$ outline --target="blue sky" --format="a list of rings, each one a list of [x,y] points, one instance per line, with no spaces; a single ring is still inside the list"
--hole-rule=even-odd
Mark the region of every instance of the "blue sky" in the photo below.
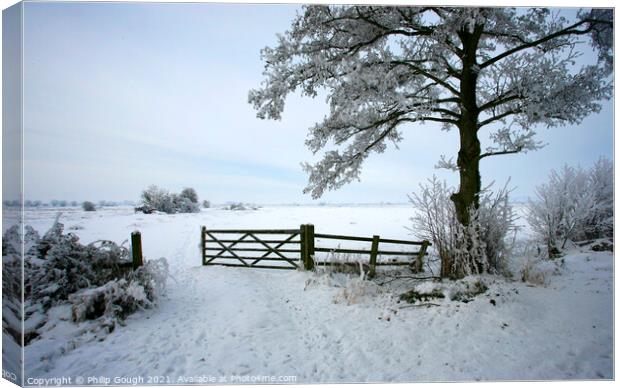
[[[261,48],[275,43],[276,33],[286,31],[298,7],[285,5],[118,3],[25,3],[24,32],[25,185],[26,199],[112,200],[137,199],[141,190],[151,183],[176,191],[187,186],[195,187],[201,197],[217,202],[240,201],[272,203],[313,201],[302,193],[307,178],[299,163],[317,159],[304,146],[307,129],[326,114],[325,99],[289,98],[282,121],[260,121],[247,101],[247,92],[261,83],[263,66],[258,55]],[[440,155],[455,156],[458,149],[458,133],[440,131],[437,126],[426,124],[403,128],[404,141],[384,154],[370,156],[360,180],[340,190],[326,193],[320,202],[405,202],[407,193],[417,189],[418,184],[435,174],[456,185],[458,174],[433,168]],[[482,163],[483,185],[494,180],[502,185],[510,176],[515,196],[526,196],[545,179],[550,170],[566,164],[588,166],[601,155],[613,157],[613,104],[607,101],[601,113],[592,115],[577,127],[539,129],[539,139],[549,145],[538,152],[485,159]]]

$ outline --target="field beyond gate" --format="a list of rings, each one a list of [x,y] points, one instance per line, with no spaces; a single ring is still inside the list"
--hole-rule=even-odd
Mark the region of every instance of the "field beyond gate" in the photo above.
[[[336,263],[329,260],[335,254],[345,254],[368,255],[369,276],[374,276],[376,265],[410,265],[414,269],[418,271],[422,270],[423,258],[427,253],[427,249],[431,244],[427,241],[417,241],[385,239],[377,235],[370,237],[325,234],[315,233],[313,224],[304,224],[298,229],[209,229],[201,226],[201,241],[202,261],[203,265],[218,265],[238,267],[280,269],[304,269],[311,270],[317,265],[351,264],[358,265],[354,263]],[[371,244],[370,249],[349,248],[331,247],[321,245],[325,240],[340,241],[351,241]],[[403,245],[420,247],[417,251],[386,250],[379,250],[379,244]],[[317,258],[317,254],[326,253],[328,257],[319,262]],[[408,261],[397,261],[394,257],[409,257]],[[378,261],[378,257],[388,257],[388,260],[382,260]]]

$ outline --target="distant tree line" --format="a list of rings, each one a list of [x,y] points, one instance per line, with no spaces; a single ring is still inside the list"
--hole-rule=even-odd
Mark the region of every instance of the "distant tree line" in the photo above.
[[[24,207],[77,207],[82,206],[83,208],[85,202],[89,202],[95,205],[95,203],[90,201],[86,201],[83,202],[75,200],[60,200],[54,199],[48,202],[40,200],[24,200]],[[97,202],[99,207],[112,206],[131,205],[136,204],[132,201],[124,200],[126,201],[111,201],[101,200]],[[5,200],[2,204],[6,207],[20,207],[20,200]]]

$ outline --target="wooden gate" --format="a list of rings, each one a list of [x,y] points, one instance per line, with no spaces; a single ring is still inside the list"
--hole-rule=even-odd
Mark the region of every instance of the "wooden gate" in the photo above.
[[[414,271],[421,271],[424,257],[427,253],[427,249],[431,244],[427,241],[417,241],[386,239],[376,235],[372,237],[365,237],[323,234],[315,233],[313,224],[302,224],[299,229],[246,229],[240,230],[224,229],[207,229],[203,226],[201,230],[201,237],[203,265],[220,265],[238,267],[244,267],[278,269],[302,269],[311,270],[317,265],[358,265],[354,263],[333,263],[329,261],[316,261],[315,254],[349,254],[368,255],[369,276],[374,277],[376,266],[389,266],[410,265]],[[371,244],[370,249],[331,247],[326,246],[326,240],[333,240],[361,242]],[[410,250],[400,251],[391,249],[385,250],[380,250],[380,244],[391,246],[395,245],[419,246],[419,250],[415,251]],[[407,261],[399,261],[395,259],[378,261],[378,256],[385,257],[408,257]]]
[[[261,229],[227,230],[208,230],[202,226],[201,233],[202,237],[201,241],[203,257],[203,265],[220,265],[236,267],[244,267],[278,269],[297,269],[301,267],[301,229],[275,229],[271,230]]]

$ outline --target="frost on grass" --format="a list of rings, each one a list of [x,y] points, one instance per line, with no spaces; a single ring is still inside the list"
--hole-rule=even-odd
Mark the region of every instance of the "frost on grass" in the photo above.
[[[29,226],[25,226],[24,247],[24,336],[26,345],[42,334],[42,329],[54,315],[49,312],[60,306],[69,306],[73,313],[71,319],[75,322],[87,320],[97,320],[110,331],[114,329],[116,323],[123,323],[127,316],[140,309],[152,307],[165,288],[168,266],[165,259],[150,261],[134,272],[127,248],[110,241],[99,241],[83,246],[75,234],[64,234],[64,226],[57,219],[52,228],[41,237]],[[21,242],[18,226],[14,226],[6,231],[3,237],[3,277],[9,281],[17,279],[21,265],[19,249]],[[13,283],[5,295],[6,306],[20,306],[21,290]],[[8,327],[19,330],[21,321],[19,311],[15,312]]]
[[[336,304],[344,304],[348,305],[359,304],[370,298],[377,296],[381,291],[379,286],[373,281],[367,280],[369,266],[360,255],[345,254],[332,252],[326,261],[331,265],[321,265],[316,267],[315,270],[306,281],[305,289],[313,287],[328,287],[336,289],[335,293],[332,297],[332,302]]]
[[[556,275],[560,275],[564,263],[562,260],[558,261],[551,261],[538,258],[528,259],[523,266],[520,272],[522,282],[523,281],[535,285],[544,286],[548,285],[552,276]]]

